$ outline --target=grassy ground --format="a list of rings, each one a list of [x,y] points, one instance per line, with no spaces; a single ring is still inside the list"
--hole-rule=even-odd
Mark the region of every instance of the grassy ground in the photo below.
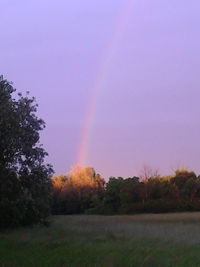
[[[51,226],[47,228],[41,227],[26,228],[0,233],[0,266],[17,266],[21,267],[26,266],[81,266],[150,266],[154,267],[161,266],[200,266],[200,213],[181,213],[179,214],[120,216],[57,216],[53,217]]]

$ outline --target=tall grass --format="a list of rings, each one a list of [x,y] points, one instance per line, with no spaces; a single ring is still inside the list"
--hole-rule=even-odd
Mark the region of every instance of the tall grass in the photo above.
[[[0,233],[0,266],[200,266],[200,213],[175,213],[173,214],[151,214],[128,216],[54,216],[50,227],[46,228],[37,226],[30,228],[24,228]]]

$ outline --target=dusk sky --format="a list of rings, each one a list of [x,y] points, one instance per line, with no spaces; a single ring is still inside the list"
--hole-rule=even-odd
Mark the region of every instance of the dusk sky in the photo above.
[[[200,0],[62,0],[0,0],[1,17],[0,22],[0,74],[13,83],[17,90],[22,92],[29,91],[36,99],[39,105],[38,115],[45,120],[47,127],[41,135],[41,141],[49,154],[48,162],[52,163],[56,173],[67,173],[81,155],[84,164],[92,166],[106,178],[110,176],[131,176],[139,174],[144,163],[159,169],[161,174],[171,173],[173,168],[186,167],[200,173]]]

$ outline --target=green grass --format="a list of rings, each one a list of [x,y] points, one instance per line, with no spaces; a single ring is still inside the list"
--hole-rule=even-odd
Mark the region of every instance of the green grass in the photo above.
[[[130,216],[53,216],[50,228],[40,227],[24,228],[0,233],[0,266],[17,266],[21,267],[26,266],[97,266],[165,266],[200,266],[200,213],[178,213],[174,214],[166,214],[150,215],[150,214]]]

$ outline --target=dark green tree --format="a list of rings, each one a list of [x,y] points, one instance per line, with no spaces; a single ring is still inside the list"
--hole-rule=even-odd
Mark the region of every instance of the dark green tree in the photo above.
[[[19,225],[44,222],[49,214],[50,206],[50,192],[51,186],[50,177],[53,171],[51,166],[44,163],[45,157],[47,154],[40,143],[40,137],[39,132],[44,129],[45,125],[44,121],[36,116],[37,106],[34,98],[30,98],[28,95],[24,96],[17,94],[11,83],[1,77],[0,78],[0,227],[11,227]]]
[[[105,204],[111,212],[118,212],[119,209],[121,205],[121,201],[120,194],[122,187],[124,183],[124,179],[121,177],[116,178],[111,176],[106,186],[105,198],[104,200]]]

